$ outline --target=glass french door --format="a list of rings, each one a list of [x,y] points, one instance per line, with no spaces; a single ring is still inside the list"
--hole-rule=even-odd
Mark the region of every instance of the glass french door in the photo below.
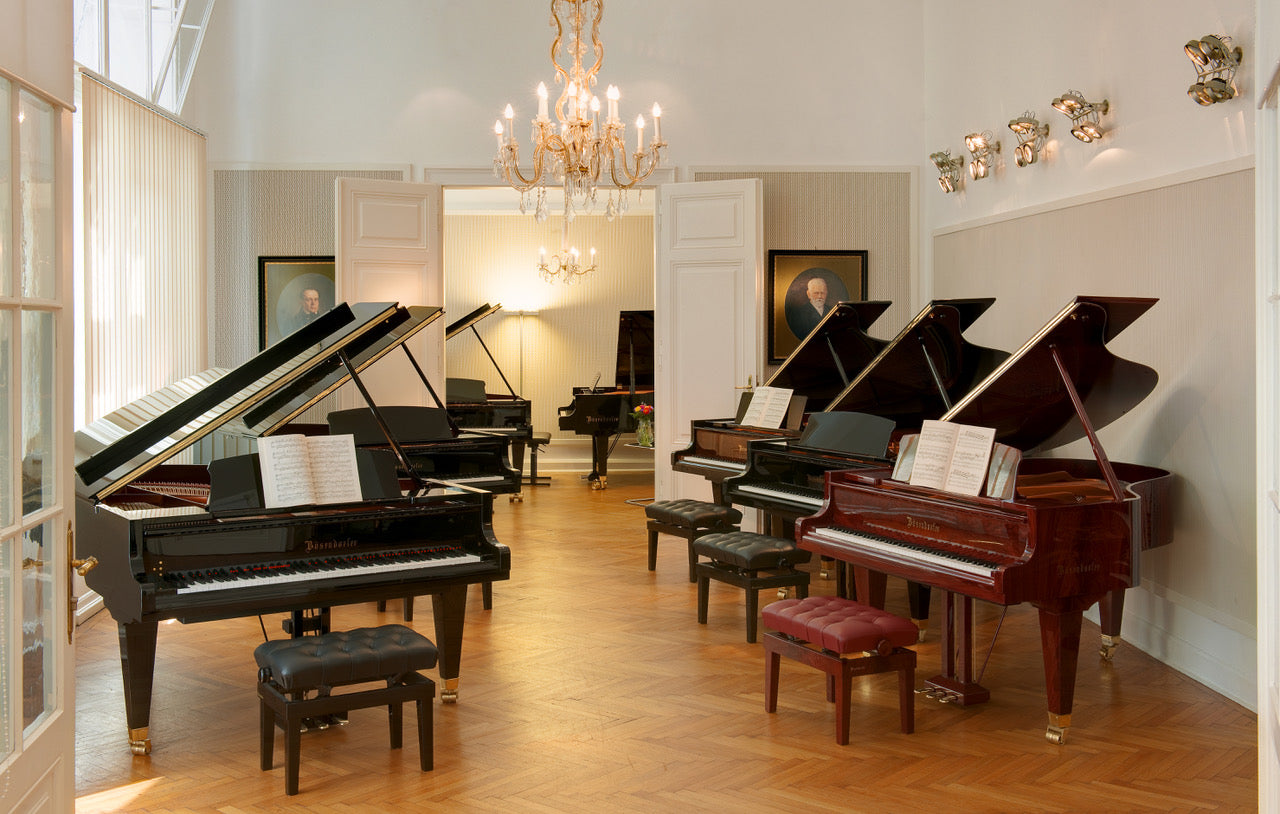
[[[74,803],[74,698],[69,596],[70,525],[71,351],[70,266],[70,113],[66,108],[12,77],[0,75],[0,600],[0,811],[71,811]]]

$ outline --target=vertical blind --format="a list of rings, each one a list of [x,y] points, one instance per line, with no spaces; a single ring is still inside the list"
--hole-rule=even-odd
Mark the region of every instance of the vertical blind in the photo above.
[[[84,353],[80,420],[89,422],[163,386],[207,367],[206,204],[206,137],[127,94],[82,71],[80,112],[83,143],[83,260],[81,313]]]

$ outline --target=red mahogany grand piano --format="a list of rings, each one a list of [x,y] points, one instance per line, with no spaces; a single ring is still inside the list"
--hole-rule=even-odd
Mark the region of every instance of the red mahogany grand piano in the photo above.
[[[892,478],[889,468],[829,472],[822,510],[796,524],[800,547],[852,564],[860,572],[859,595],[883,596],[883,575],[891,574],[947,591],[942,637],[943,671],[926,682],[932,694],[961,705],[984,702],[990,693],[972,677],[972,598],[1007,606],[1028,601],[1039,609],[1049,720],[1046,738],[1063,743],[1071,716],[1083,610],[1099,602],[1105,643],[1112,647],[1118,634],[1125,587],[1135,584],[1140,551],[1171,541],[1168,499],[1173,475],[1155,467],[1109,462],[1094,431],[1124,414],[1154,389],[1157,377],[1151,368],[1113,356],[1105,345],[1155,303],[1154,299],[1078,297],[944,416],[942,420],[996,428],[996,440],[1027,453],[1088,437],[1095,459],[1022,458],[1013,499],[965,496],[911,485]]]

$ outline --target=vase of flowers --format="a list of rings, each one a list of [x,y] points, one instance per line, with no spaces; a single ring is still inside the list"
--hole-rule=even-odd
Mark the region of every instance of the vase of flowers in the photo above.
[[[638,446],[654,447],[654,428],[653,424],[654,410],[652,405],[642,403],[633,408],[633,413],[637,420],[636,437],[636,442]]]

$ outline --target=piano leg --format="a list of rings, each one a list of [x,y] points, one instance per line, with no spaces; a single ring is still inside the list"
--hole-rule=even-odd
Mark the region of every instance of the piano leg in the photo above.
[[[973,680],[973,599],[946,591],[944,595],[944,616],[941,627],[940,646],[943,662],[943,673],[926,680],[925,688],[920,691],[927,696],[943,702],[966,706],[986,702],[990,697],[990,691]],[[957,609],[957,597],[960,601]]]
[[[151,754],[152,746],[149,736],[149,716],[153,683],[158,623],[153,621],[118,624],[118,634],[121,659],[128,734],[132,753],[136,755]]]
[[[592,470],[588,478],[592,489],[607,489],[607,460],[610,435],[592,435]]]
[[[1106,594],[1098,603],[1101,634],[1100,656],[1105,661],[1111,662],[1115,650],[1120,643],[1124,601],[1125,595],[1125,589],[1117,589]]]
[[[1083,609],[1093,604],[1094,599],[1082,603],[1069,600],[1043,605],[1038,604],[1047,695],[1049,723],[1045,735],[1050,742],[1060,744],[1065,742],[1067,729],[1070,725],[1077,668]]]
[[[853,566],[855,595],[858,602],[883,610],[885,605],[887,577],[883,572],[872,571],[863,566]]]
[[[436,644],[439,656],[439,673],[442,680],[441,703],[457,703],[461,651],[467,592],[467,584],[445,587],[432,593],[433,610]]]
[[[918,641],[924,640],[928,622],[930,609],[931,591],[930,586],[908,581],[906,585],[911,619],[916,625],[918,629]]]

